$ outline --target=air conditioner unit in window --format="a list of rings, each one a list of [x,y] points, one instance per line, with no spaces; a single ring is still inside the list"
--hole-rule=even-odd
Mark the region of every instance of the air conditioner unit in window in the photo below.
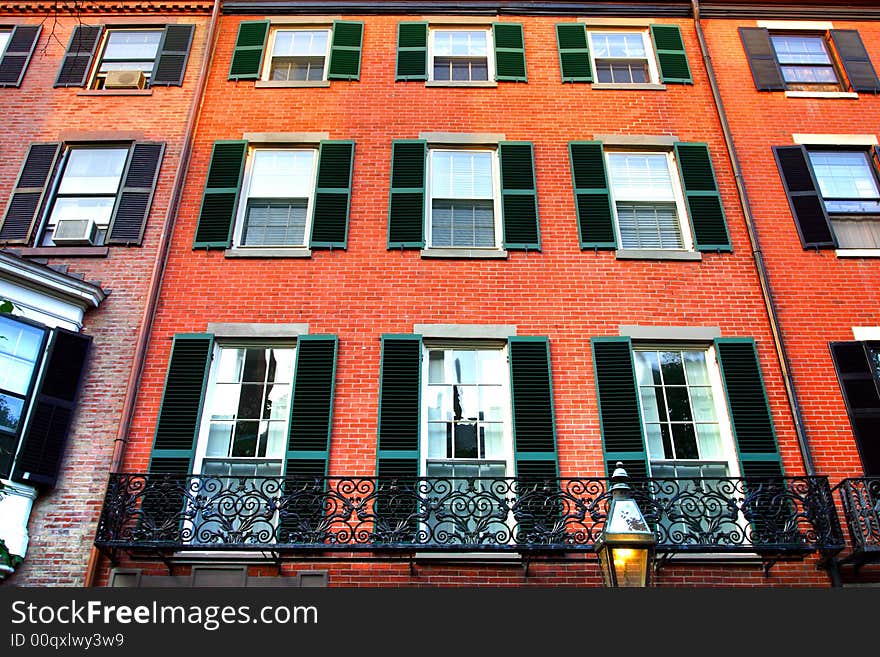
[[[59,219],[56,224],[52,237],[54,243],[60,245],[93,245],[97,232],[97,227],[95,223],[92,219]]]
[[[106,73],[104,84],[104,89],[141,89],[145,88],[146,78],[143,72],[139,70],[111,70]]]

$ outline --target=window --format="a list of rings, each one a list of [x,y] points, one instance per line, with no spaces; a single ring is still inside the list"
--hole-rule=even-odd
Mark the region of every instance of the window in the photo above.
[[[622,83],[626,84],[653,83],[658,82],[658,72],[647,32],[589,32],[594,71],[594,79],[600,83]]]
[[[266,58],[263,79],[275,81],[321,81],[327,79],[326,61],[329,56],[330,38],[330,30],[304,30],[278,29],[271,32],[270,56]]]
[[[497,189],[498,174],[496,150],[455,150],[431,149],[429,153],[430,215],[429,246],[436,248],[498,248],[500,210]]]
[[[11,30],[7,29],[0,28],[0,58],[4,55],[5,51],[10,39],[11,35]]]
[[[608,171],[617,222],[618,242],[623,249],[691,249],[691,241],[677,173],[673,165],[672,153],[642,152],[612,152],[606,152]]]
[[[141,71],[148,84],[152,74],[163,34],[163,30],[121,30],[112,29],[106,31],[104,36],[101,53],[92,85],[96,90],[105,88],[108,73],[112,71]]]
[[[796,90],[839,91],[840,87],[837,73],[829,53],[825,38],[820,35],[780,34],[771,34],[771,41],[783,78],[787,88]]]
[[[844,248],[880,248],[880,189],[874,167],[867,151],[844,151],[810,150],[807,155],[818,183],[820,193],[839,247]]]
[[[437,81],[487,81],[494,78],[490,53],[490,34],[488,30],[451,30],[431,29],[430,34],[430,51],[431,63],[429,79]]]

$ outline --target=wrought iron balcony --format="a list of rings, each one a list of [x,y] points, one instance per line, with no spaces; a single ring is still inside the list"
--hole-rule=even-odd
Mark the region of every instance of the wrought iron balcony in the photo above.
[[[277,554],[307,551],[554,551],[561,554],[590,550],[603,529],[609,497],[605,478],[567,478],[545,481],[511,478],[426,478],[394,479],[363,477],[294,478],[140,474],[116,474],[111,477],[97,532],[96,545],[103,551],[267,550]],[[653,479],[632,482],[641,509],[657,534],[660,552],[757,552],[763,555],[796,556],[817,550],[832,554],[843,548],[842,532],[835,513],[831,488],[824,477],[760,479],[723,478]]]
[[[845,561],[859,565],[873,561],[880,561],[880,477],[874,478],[857,478],[845,479],[836,487],[840,493],[846,520],[852,543],[853,552]]]

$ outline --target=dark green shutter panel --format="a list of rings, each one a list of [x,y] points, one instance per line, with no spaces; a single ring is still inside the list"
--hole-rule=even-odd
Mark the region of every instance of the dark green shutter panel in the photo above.
[[[301,473],[301,469],[295,461],[304,460],[310,462],[309,468],[313,467],[315,462],[321,461],[323,465],[321,472],[314,476],[325,477],[329,453],[333,406],[336,362],[338,343],[336,336],[310,335],[300,337],[297,346],[296,370],[294,379],[289,437],[287,453],[288,475]]]
[[[0,230],[0,243],[25,244],[29,242],[38,212],[41,206],[45,190],[56,161],[61,145],[57,143],[35,143],[30,145],[29,149],[5,213]]]
[[[757,89],[766,91],[785,90],[785,85],[768,30],[764,28],[752,28],[740,27],[739,31],[744,50],[749,62],[750,69]]]
[[[660,70],[661,83],[692,83],[692,78],[680,28],[676,25],[655,25],[649,26],[656,51]]]
[[[399,140],[392,143],[391,184],[389,208],[388,248],[422,248],[424,244],[425,192],[425,175],[427,151],[427,143],[423,140]]]
[[[247,141],[216,141],[213,148],[193,247],[220,248],[228,248],[231,243],[232,232],[241,184],[247,147]]]
[[[706,144],[677,142],[674,147],[694,236],[696,250],[704,251],[732,251],[722,203],[708,147]]]
[[[780,461],[773,422],[760,368],[754,340],[737,338],[717,338],[714,343],[725,391],[730,418],[743,472],[755,471],[761,466],[745,464],[755,462],[776,463]]]
[[[232,58],[228,80],[259,80],[269,25],[268,19],[262,21],[242,21],[239,26],[236,42]]]
[[[194,25],[167,25],[158,50],[158,54],[150,80],[150,86],[178,86],[182,85],[192,43],[195,27]]]
[[[512,337],[508,339],[510,363],[515,454],[518,477],[540,475],[544,478],[555,478],[558,471],[556,449],[556,433],[549,342],[546,337]]]
[[[830,35],[847,76],[852,90],[858,92],[870,92],[875,93],[880,92],[880,82],[860,36],[857,30],[830,30]]]
[[[577,23],[556,24],[556,32],[562,82],[593,82],[586,26]]]
[[[36,46],[42,29],[42,25],[20,25],[13,28],[5,52],[0,60],[0,87],[19,87]]]
[[[533,145],[529,142],[500,142],[499,147],[501,178],[502,216],[504,231],[504,248],[511,250],[541,250],[540,234],[534,166]]]
[[[802,146],[780,146],[772,148],[774,153],[784,187],[801,241],[804,248],[836,247],[836,241],[832,231],[828,215],[819,191],[819,188],[811,167],[806,149]]]
[[[397,59],[396,68],[396,80],[427,80],[427,58],[428,24],[424,22],[400,22],[398,26]]]
[[[569,148],[581,248],[617,249],[617,245],[609,186],[608,186],[602,142],[570,142]]]
[[[865,476],[880,476],[880,355],[880,343],[848,342],[835,342],[830,345],[831,351],[855,440],[861,459]]]
[[[496,81],[519,81],[526,82],[527,78],[523,26],[517,23],[492,23],[493,30],[495,53]]]
[[[78,25],[73,32],[54,86],[58,87],[83,86],[86,82],[91,65],[92,59],[99,43],[103,28],[99,26],[93,26]]]
[[[329,64],[328,69],[328,79],[337,79],[358,80],[360,72],[362,39],[364,23],[359,21],[334,21]]]
[[[134,144],[123,179],[123,187],[117,199],[109,229],[108,244],[136,245],[141,243],[157,182],[161,162],[165,147],[164,143],[139,142]]]
[[[53,333],[45,361],[44,371],[34,397],[34,403],[16,460],[12,478],[17,481],[51,487],[56,483],[70,427],[92,337],[56,328]]]
[[[607,471],[609,475],[614,469],[617,461],[622,461],[630,477],[645,477],[647,473],[647,457],[642,426],[639,396],[633,361],[631,341],[629,337],[594,337],[591,341],[593,356],[602,439]]]
[[[322,141],[319,148],[319,157],[315,196],[311,241],[311,248],[346,248],[347,241],[354,145],[354,141]]]
[[[213,334],[179,334],[174,336],[161,405],[158,416],[150,465],[150,473],[182,473],[191,472],[192,459],[198,435],[201,412],[214,344]]]

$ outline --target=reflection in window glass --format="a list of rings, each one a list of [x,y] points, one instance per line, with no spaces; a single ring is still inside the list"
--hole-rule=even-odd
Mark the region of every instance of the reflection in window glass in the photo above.
[[[14,433],[18,431],[25,402],[40,357],[45,330],[15,320],[9,317],[1,316],[0,321],[0,430]]]

